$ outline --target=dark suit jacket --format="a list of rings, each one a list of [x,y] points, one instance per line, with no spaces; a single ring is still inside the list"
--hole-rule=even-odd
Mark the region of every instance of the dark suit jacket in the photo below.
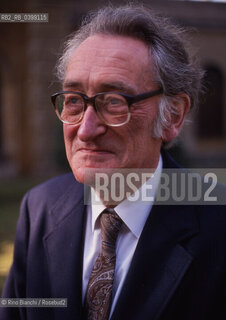
[[[111,319],[117,320],[226,320],[226,208],[221,206],[162,206],[154,205],[149,216],[139,241],[123,288]],[[49,181],[35,188],[26,194],[22,203],[21,212],[18,224],[15,245],[14,261],[3,292],[3,297],[38,298],[68,298],[68,308],[0,308],[0,320],[77,320],[82,319],[82,305],[81,301],[83,244],[83,237],[85,210],[83,195],[84,186],[76,182],[72,174],[68,174]],[[170,159],[164,159],[164,165],[170,167],[176,166]]]

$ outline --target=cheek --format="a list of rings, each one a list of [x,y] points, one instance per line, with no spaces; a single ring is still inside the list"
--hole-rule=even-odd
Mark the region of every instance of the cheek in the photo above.
[[[137,116],[131,119],[130,127],[128,131],[129,135],[129,139],[128,146],[131,152],[134,152],[134,156],[140,158],[142,154],[146,153],[153,145],[154,144],[156,139],[153,136],[153,130],[155,121],[155,117],[150,117],[152,116],[143,113],[143,115],[139,117]]]
[[[136,117],[139,122],[139,119],[147,122],[149,119],[149,121],[154,119],[156,116],[158,112],[158,108],[159,104],[160,101],[158,97],[152,97],[150,102],[147,102],[146,100],[133,104],[130,109],[131,113],[131,117],[132,116]]]
[[[153,121],[149,120],[147,114],[144,114],[144,116],[137,116],[137,114],[132,117],[129,123],[128,130],[128,135],[131,141],[133,141],[136,143],[141,140],[141,142],[144,138],[144,137],[148,135],[150,138],[151,134],[151,130],[153,123]]]
[[[65,124],[63,126],[63,132],[65,144],[66,150],[69,150],[71,147],[75,138],[77,132],[77,128],[74,126],[72,126]]]
[[[74,126],[65,124],[63,124],[63,131],[65,139],[69,140],[73,138],[71,137],[73,137],[75,133]]]
[[[154,126],[157,117],[158,111],[158,106],[156,102],[155,104],[151,105],[147,105],[143,106],[141,104],[139,107],[137,106],[132,109],[131,110],[131,124],[133,123],[134,130],[133,128],[133,130],[136,135],[141,135],[139,136],[143,138],[146,136],[152,139]]]

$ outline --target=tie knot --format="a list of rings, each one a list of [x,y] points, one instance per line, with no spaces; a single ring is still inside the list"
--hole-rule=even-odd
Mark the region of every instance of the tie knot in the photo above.
[[[115,254],[115,246],[117,238],[123,222],[122,221],[121,219],[113,209],[105,209],[101,215],[100,220],[101,228],[102,248],[102,252],[106,255],[110,255]]]

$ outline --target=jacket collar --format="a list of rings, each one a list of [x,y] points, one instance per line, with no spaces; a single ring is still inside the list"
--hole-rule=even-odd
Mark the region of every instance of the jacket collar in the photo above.
[[[130,319],[159,319],[165,307],[177,288],[191,263],[193,258],[183,245],[199,232],[198,224],[193,206],[176,206],[154,205],[143,230],[122,290],[111,319],[115,320]],[[66,309],[56,308],[56,320],[64,318],[80,318],[82,310],[82,271],[84,219],[85,215],[84,196],[84,186],[74,182],[56,203],[50,213],[52,217],[52,229],[43,239],[46,252],[53,297],[68,297],[68,305]],[[177,164],[164,152],[162,152],[164,168],[178,168]]]
[[[122,290],[115,309],[110,320],[117,320],[128,319],[132,320],[141,319],[159,319],[167,304],[170,300],[192,262],[193,258],[191,254],[184,245],[186,243],[199,233],[199,226],[194,206],[164,205],[159,205],[155,204],[152,208],[147,221],[140,238]],[[180,168],[166,152],[162,152],[164,168]]]
[[[159,319],[166,305],[176,290],[191,263],[193,259],[191,254],[183,245],[199,232],[198,223],[193,211],[187,207],[171,206],[172,207],[154,205],[137,246],[128,274],[115,309],[112,316],[112,320],[131,319]],[[142,302],[142,309],[140,305]]]

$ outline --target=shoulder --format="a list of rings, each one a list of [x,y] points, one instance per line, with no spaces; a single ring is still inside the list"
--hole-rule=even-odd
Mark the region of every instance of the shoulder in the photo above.
[[[222,235],[226,241],[226,205],[200,205],[202,206],[197,206],[195,207],[196,215],[199,221],[199,223],[201,230],[205,230],[210,236],[210,232],[211,233],[217,237]]]
[[[28,230],[32,229],[33,235],[36,234],[38,239],[40,234],[44,235],[50,232],[55,225],[76,208],[79,204],[84,203],[83,199],[84,195],[84,185],[76,181],[76,180],[72,173],[69,173],[49,180],[33,188],[26,193],[22,201],[21,206],[20,214],[18,222],[18,230]]]
[[[34,207],[38,207],[42,206],[51,207],[63,197],[69,194],[73,194],[75,196],[81,196],[83,193],[84,185],[78,182],[77,181],[72,173],[68,173],[51,179],[33,188],[26,193],[24,197],[23,201],[27,202],[29,206]]]
[[[54,194],[58,189],[59,192],[64,190],[69,186],[73,184],[79,184],[72,173],[68,173],[55,177],[54,177],[36,186],[29,191],[31,191],[36,193],[37,192],[53,191]]]
[[[161,153],[163,160],[163,172],[168,174],[170,183],[166,186],[169,188],[169,193],[171,197],[169,203],[174,204],[182,204],[189,207],[190,210],[195,212],[201,231],[207,234],[211,233],[213,237],[223,236],[226,240],[226,186],[218,183],[218,176],[214,182],[213,178],[209,179],[204,179],[203,173],[193,172],[188,169],[180,167],[169,154],[169,153],[162,148]],[[173,175],[177,177],[177,181],[172,179]]]

